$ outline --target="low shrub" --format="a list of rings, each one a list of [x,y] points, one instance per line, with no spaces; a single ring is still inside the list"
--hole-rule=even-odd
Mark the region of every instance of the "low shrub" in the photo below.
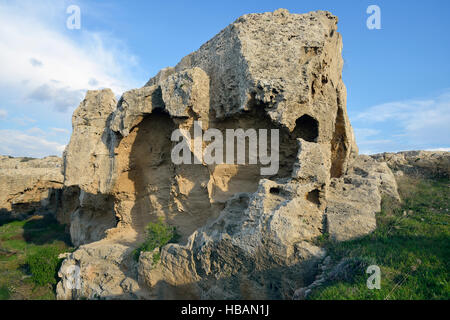
[[[165,224],[162,218],[159,218],[158,222],[155,223],[151,222],[146,226],[146,240],[138,248],[134,250],[133,255],[136,261],[138,261],[141,251],[152,251],[165,245],[170,242],[176,242],[179,236],[176,232],[176,228]],[[153,259],[153,263],[156,264],[159,260],[160,256],[159,252],[154,255]]]
[[[370,257],[346,257],[341,260],[333,269],[328,276],[328,279],[332,281],[342,281],[350,283],[353,283],[358,276],[363,276],[368,266],[376,264],[375,259]]]
[[[26,264],[31,274],[31,278],[36,285],[43,286],[49,284],[53,285],[57,283],[57,273],[60,262],[60,260],[58,257],[60,250],[54,247],[42,247],[32,254],[26,257]]]
[[[0,287],[0,300],[8,300],[10,297],[10,292],[7,286],[5,285],[1,286]]]

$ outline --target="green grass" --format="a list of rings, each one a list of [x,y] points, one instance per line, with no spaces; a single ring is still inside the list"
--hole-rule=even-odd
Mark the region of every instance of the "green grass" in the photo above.
[[[10,294],[9,290],[7,286],[3,285],[4,286],[0,287],[0,300],[8,300],[10,298]]]
[[[138,248],[133,251],[133,256],[136,261],[138,261],[141,252],[146,251],[150,252],[165,245],[170,242],[176,242],[179,236],[176,232],[175,226],[174,228],[164,223],[161,217],[156,223],[150,222],[146,227],[146,239]],[[160,253],[158,252],[153,255],[153,264],[157,264],[160,258]]]
[[[54,287],[56,283],[56,273],[60,262],[58,258],[59,253],[66,252],[71,250],[69,237],[64,231],[64,227],[51,217],[34,216],[25,220],[5,222],[0,225],[0,299],[55,299]]]
[[[337,275],[322,286],[313,290],[307,299],[444,299],[450,299],[450,203],[449,199],[450,179],[424,180],[405,177],[399,180],[399,191],[403,200],[402,204],[398,204],[391,199],[383,199],[382,210],[377,216],[377,230],[373,233],[360,239],[338,243],[328,240],[326,236],[321,237],[320,242],[325,245],[330,256],[335,265],[344,258],[366,262],[361,264],[345,276]],[[378,265],[381,270],[381,289],[368,289],[366,283],[368,276],[365,272],[369,263]]]

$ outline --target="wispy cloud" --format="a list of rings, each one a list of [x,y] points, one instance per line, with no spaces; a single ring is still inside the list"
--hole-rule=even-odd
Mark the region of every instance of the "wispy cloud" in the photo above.
[[[363,112],[357,114],[351,117],[352,123],[355,128],[355,134],[362,153],[369,153],[387,151],[396,151],[416,149],[445,148],[450,145],[450,90],[431,99],[419,99],[386,103],[370,107]]]
[[[121,94],[125,90],[138,85],[128,71],[136,64],[137,59],[129,53],[121,42],[105,33],[95,32],[82,28],[76,31],[66,30],[63,24],[56,25],[55,21],[59,21],[66,16],[64,2],[26,2],[20,1],[16,3],[8,2],[0,4],[0,20],[2,24],[0,31],[0,87],[5,88],[16,88],[18,92],[22,93],[24,98],[52,104],[57,111],[65,112],[76,107],[87,89],[110,88],[117,94]],[[77,37],[73,38],[74,32],[78,32]]]
[[[425,149],[425,151],[441,151],[450,152],[450,147],[446,148],[439,148]]]
[[[57,111],[64,112],[75,106],[82,100],[85,90],[81,89],[73,89],[69,87],[59,87],[51,83],[47,83],[41,85],[33,90],[28,96],[28,99],[43,103],[48,103],[53,105]]]
[[[66,9],[73,1],[62,0],[58,1],[28,1],[0,1],[0,99],[7,101],[0,110],[0,120],[9,119],[6,129],[2,120],[0,147],[0,154],[7,154],[19,156],[43,156],[47,154],[61,154],[64,145],[60,142],[68,139],[72,112],[82,100],[86,90],[105,88],[111,88],[116,95],[120,95],[123,91],[143,85],[135,76],[138,69],[138,60],[121,40],[95,26],[95,31],[89,29],[82,23],[80,30],[70,30],[66,28],[66,20],[68,16]],[[77,1],[81,9],[82,21],[92,9],[92,4]],[[51,128],[53,118],[54,126],[63,126],[62,118],[67,128]]]
[[[31,65],[35,67],[39,67],[43,66],[43,63],[37,59],[33,58],[31,58],[30,61]]]
[[[32,130],[28,133],[18,130],[0,130],[0,154],[15,156],[28,156],[41,158],[50,155],[61,155],[66,145],[51,141],[46,138],[44,133],[38,130]]]
[[[50,128],[51,131],[55,133],[60,133],[69,134],[70,132],[69,130],[62,128]]]
[[[36,123],[36,120],[26,116],[22,117],[16,117],[12,118],[11,124],[12,123],[16,125],[16,126],[25,127]]]

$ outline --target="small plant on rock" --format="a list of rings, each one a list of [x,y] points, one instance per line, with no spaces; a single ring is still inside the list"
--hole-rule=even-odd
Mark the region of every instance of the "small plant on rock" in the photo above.
[[[150,222],[146,227],[146,240],[137,248],[133,252],[134,259],[138,262],[141,251],[147,251],[151,252],[158,248],[159,249],[165,245],[170,242],[176,242],[179,236],[176,232],[176,228],[165,224],[162,218],[159,218],[157,223]],[[155,264],[159,261],[160,257],[160,253],[159,251],[153,255],[153,263]]]

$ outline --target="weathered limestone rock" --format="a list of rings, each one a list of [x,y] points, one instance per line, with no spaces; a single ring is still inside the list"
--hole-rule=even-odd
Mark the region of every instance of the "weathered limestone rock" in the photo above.
[[[314,182],[318,185],[328,185],[330,181],[330,173],[327,169],[331,166],[330,164],[331,154],[330,150],[321,148],[319,144],[305,141],[299,138],[299,150],[297,156],[297,160],[294,165],[293,176],[301,181],[309,181]]]
[[[376,213],[381,210],[380,204],[383,195],[388,196],[400,201],[394,176],[385,163],[380,163],[373,160],[370,156],[360,155],[354,162],[352,166],[344,177],[332,179],[328,192],[327,197],[326,219],[327,231],[331,238],[338,241],[350,240],[367,234],[376,229]]]
[[[107,194],[110,173],[113,165],[113,155],[109,147],[114,136],[104,130],[109,125],[112,112],[116,109],[117,103],[113,92],[109,89],[94,91],[88,91],[85,98],[74,112],[72,120],[73,131],[71,139],[64,152],[64,185],[66,189],[75,187],[80,189],[77,194],[78,200],[72,205],[73,211],[69,214],[70,224],[70,232],[73,244],[78,245],[102,239],[105,235],[105,231],[117,225],[113,208],[113,198]]]
[[[100,298],[107,299],[135,299],[140,298],[139,293],[140,289],[136,280],[127,276],[130,273],[129,266],[133,261],[129,261],[132,249],[129,246],[118,243],[110,243],[106,241],[98,241],[81,247],[64,260],[59,272],[61,279],[57,286],[58,299],[72,299],[81,298],[96,299]],[[79,274],[81,278],[75,278]]]
[[[196,67],[192,69],[188,69],[178,73],[173,74],[166,78],[161,85],[162,94],[162,98],[165,104],[165,108],[172,117],[192,117],[194,114],[203,119],[207,117],[209,112],[209,83],[210,81],[208,75],[201,69]]]
[[[63,176],[61,173],[61,159],[57,157],[48,157],[41,159],[19,158],[14,158],[6,156],[0,156],[0,215],[7,213],[13,215],[18,215],[32,212],[49,213],[56,213],[59,194],[59,189],[61,189],[63,184]]]
[[[139,272],[147,286],[155,288],[153,293],[162,298],[170,298],[177,297],[177,288],[182,287],[183,293],[193,298],[212,299],[288,298],[290,292],[290,286],[302,284],[312,276],[312,267],[324,254],[324,250],[313,244],[312,240],[321,234],[323,214],[316,203],[304,198],[313,186],[294,183],[278,183],[270,180],[262,179],[256,193],[236,193],[227,203],[219,218],[194,233],[189,239],[187,245],[172,244],[165,246],[161,253],[161,262],[156,268],[145,268]]]
[[[150,87],[144,87],[139,89],[135,89],[124,93],[119,101],[118,107],[113,116],[110,127],[114,132],[120,132],[122,136],[127,136],[132,128],[142,121],[143,116],[151,113],[156,109],[163,109],[164,103],[162,100],[162,96],[161,89],[155,85]]]
[[[83,244],[92,242],[104,238],[108,229],[115,227],[117,223],[113,209],[113,198],[107,195],[89,194],[82,190],[79,193],[77,206],[70,216],[70,232],[72,243],[76,246]]]
[[[94,91],[88,91],[85,98],[80,105],[74,112],[72,119],[73,132],[69,143],[66,147],[63,157],[64,161],[64,184],[66,187],[73,186],[79,186],[83,191],[94,194],[106,192],[107,182],[104,177],[109,175],[111,163],[111,155],[108,146],[111,138],[104,129],[109,125],[109,121],[112,112],[116,109],[117,103],[113,92],[109,89]]]
[[[438,151],[406,151],[408,152],[388,153],[384,153],[371,156],[378,161],[385,162],[395,172],[399,174],[403,173],[411,175],[418,175],[428,177],[450,177],[450,152]]]
[[[291,298],[295,288],[305,287],[313,281],[315,269],[326,253],[314,240],[327,231],[338,241],[367,234],[375,228],[375,213],[380,207],[381,195],[391,193],[397,198],[395,181],[388,167],[369,158],[357,157],[357,149],[346,109],[346,90],[342,80],[342,40],[337,30],[337,17],[323,11],[295,15],[282,8],[274,12],[242,16],[174,67],[163,69],[143,87],[125,92],[116,106],[113,94],[108,90],[89,92],[73,116],[74,132],[65,153],[65,186],[79,186],[80,203],[71,215],[72,242],[82,245],[66,258],[59,273],[62,279],[56,290],[59,299],[96,298],[116,299],[125,298],[250,298]],[[261,177],[261,164],[252,165],[232,163],[208,164],[203,161],[197,164],[174,164],[171,158],[173,130],[183,129],[192,136],[196,128],[195,121],[202,121],[201,130],[212,128],[225,135],[228,129],[279,129],[279,153],[279,172]],[[143,241],[145,225],[159,217],[177,228],[182,240],[161,247],[160,260],[155,263],[153,256],[157,252],[142,252],[137,262],[132,259],[132,251]],[[79,266],[82,281],[80,290],[70,290],[70,271]]]

